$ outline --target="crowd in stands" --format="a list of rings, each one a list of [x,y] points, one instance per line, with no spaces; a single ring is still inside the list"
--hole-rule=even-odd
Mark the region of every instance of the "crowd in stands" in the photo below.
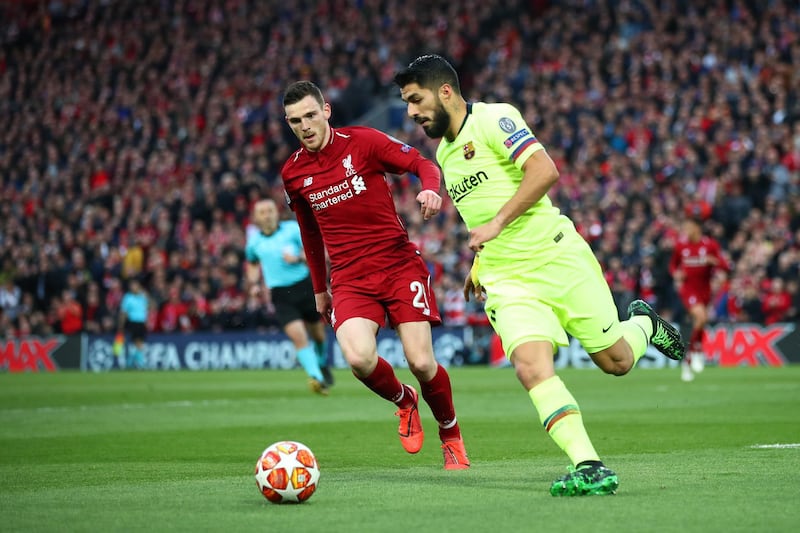
[[[290,80],[312,79],[324,89],[339,126],[359,120],[375,103],[398,93],[391,76],[420,53],[439,53],[454,61],[467,99],[516,103],[562,173],[550,197],[572,219],[600,258],[620,308],[639,295],[676,321],[683,316],[667,267],[683,219],[691,208],[707,214],[704,230],[720,241],[733,263],[732,273],[714,278],[714,321],[773,323],[798,320],[800,263],[800,6],[791,0],[619,0],[422,2],[418,0],[141,0],[61,0],[49,2],[19,1],[0,5],[0,337],[116,330],[118,306],[130,278],[142,279],[153,305],[150,330],[166,332],[274,327],[274,319],[258,296],[243,293],[243,251],[250,207],[257,198],[270,197],[284,205],[278,170],[297,144],[283,120],[281,92]],[[466,247],[466,231],[449,200],[437,219],[423,223],[414,200],[416,179],[393,176],[398,208],[436,276],[439,303],[448,324],[481,323],[481,311],[464,303],[460,288],[473,256]],[[433,156],[436,144],[406,120],[389,132]]]

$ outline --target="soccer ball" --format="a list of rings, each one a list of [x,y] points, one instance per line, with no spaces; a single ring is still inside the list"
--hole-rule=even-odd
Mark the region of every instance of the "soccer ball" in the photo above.
[[[302,503],[311,497],[316,490],[320,474],[318,463],[312,451],[302,443],[291,441],[279,441],[266,448],[258,460],[255,467],[255,477],[258,489],[267,500],[274,503]]]

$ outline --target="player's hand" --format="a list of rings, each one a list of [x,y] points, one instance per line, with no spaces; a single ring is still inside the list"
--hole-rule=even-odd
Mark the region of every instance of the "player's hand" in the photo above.
[[[466,301],[469,302],[471,293],[477,302],[482,302],[486,300],[486,294],[481,284],[479,283],[475,284],[472,279],[472,277],[468,274],[465,279],[463,293]]]
[[[469,240],[468,245],[470,249],[477,253],[484,247],[484,243],[493,239],[499,235],[503,229],[501,225],[493,219],[485,224],[473,228],[469,233]]]
[[[316,308],[318,312],[327,323],[331,325],[332,305],[332,298],[330,292],[326,291],[327,292],[315,293]]]
[[[486,299],[484,290],[478,279],[479,256],[477,253],[469,272],[465,279],[464,286],[464,296],[467,303],[470,299],[470,294],[472,294],[476,301],[483,301]]]
[[[416,200],[421,204],[421,213],[424,220],[427,220],[439,213],[443,199],[435,192],[431,190],[423,190],[417,195]]]

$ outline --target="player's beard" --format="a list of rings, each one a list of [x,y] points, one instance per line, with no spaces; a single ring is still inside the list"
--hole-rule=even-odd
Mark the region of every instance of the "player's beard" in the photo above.
[[[441,102],[438,102],[437,106],[434,111],[434,115],[428,124],[423,125],[423,129],[425,133],[429,138],[436,139],[443,137],[449,128],[450,126],[450,117]]]

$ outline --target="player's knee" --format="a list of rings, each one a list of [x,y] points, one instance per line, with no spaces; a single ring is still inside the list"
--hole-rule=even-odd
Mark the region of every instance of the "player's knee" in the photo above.
[[[616,376],[622,376],[628,373],[632,368],[632,360],[630,363],[626,361],[611,361],[610,363],[603,365],[599,365],[600,367],[605,373]]]
[[[417,355],[406,354],[406,358],[408,362],[409,368],[413,375],[421,380],[426,381],[429,376],[433,376],[436,372],[438,364],[433,356],[424,352]]]
[[[615,351],[607,350],[592,355],[592,358],[597,366],[604,372],[611,375],[622,376],[628,373],[633,368],[634,360],[632,352],[629,350],[619,350]]]
[[[354,343],[340,343],[343,356],[353,371],[359,376],[364,377],[370,374],[375,367],[378,357],[374,346],[365,345]]]
[[[370,375],[375,368],[377,360],[377,354],[367,355],[369,354],[349,353],[343,351],[344,357],[354,374],[359,377],[366,377]]]
[[[517,360],[514,363],[515,374],[518,380],[527,391],[554,375],[554,370],[548,367],[543,367],[523,361]]]

